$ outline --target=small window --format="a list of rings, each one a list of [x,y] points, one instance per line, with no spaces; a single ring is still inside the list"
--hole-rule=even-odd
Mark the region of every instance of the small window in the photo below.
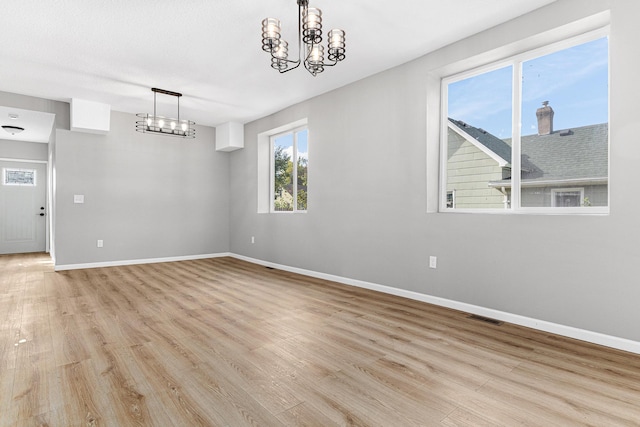
[[[584,193],[584,188],[573,188],[569,189],[552,189],[551,191],[552,207],[570,207],[591,206],[590,198],[585,198]]]
[[[36,170],[30,169],[23,169],[3,168],[3,185],[22,186],[36,186]]]
[[[298,212],[307,210],[308,181],[308,132],[306,128],[300,128],[292,131],[271,136],[271,182],[272,200],[271,212]]]
[[[607,213],[609,204],[608,59],[608,39],[600,32],[519,55],[501,62],[446,78],[442,80],[443,107],[440,210],[452,209],[476,211],[521,211],[543,213],[563,208],[565,213]]]
[[[455,207],[455,190],[451,190],[453,191],[447,191],[446,207],[449,209],[451,209]]]

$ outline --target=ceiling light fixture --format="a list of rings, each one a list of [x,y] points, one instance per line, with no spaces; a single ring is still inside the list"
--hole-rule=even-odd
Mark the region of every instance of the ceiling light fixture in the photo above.
[[[2,127],[4,130],[12,135],[15,135],[24,131],[24,128],[16,126],[7,125],[3,125]]]
[[[324,67],[333,66],[345,59],[345,32],[340,29],[331,29],[328,34],[328,62],[324,63],[324,46],[322,46],[322,13],[320,9],[308,7],[309,0],[296,0],[299,7],[298,22],[298,59],[292,61],[288,57],[288,43],[281,38],[281,25],[279,20],[275,18],[265,18],[262,22],[262,49],[271,54],[271,67],[282,73],[295,69],[302,63],[309,72],[314,76],[324,71]]]
[[[195,122],[184,119],[180,119],[180,111],[179,100],[182,95],[181,93],[174,92],[156,88],[151,89],[154,93],[154,109],[153,114],[141,113],[136,115],[143,120],[136,121],[136,131],[147,133],[155,133],[169,136],[180,137],[190,139],[195,138]],[[177,119],[160,116],[156,114],[156,93],[173,96],[177,98]]]

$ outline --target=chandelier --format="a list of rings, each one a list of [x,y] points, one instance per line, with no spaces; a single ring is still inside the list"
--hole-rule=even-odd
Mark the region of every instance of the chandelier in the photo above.
[[[147,133],[155,133],[170,136],[186,138],[190,139],[195,138],[195,122],[184,119],[180,119],[180,111],[179,100],[182,95],[181,93],[174,92],[156,88],[151,89],[154,93],[154,110],[152,115],[147,113],[140,113],[135,115],[143,120],[136,121],[136,131]],[[160,116],[156,114],[156,93],[173,96],[177,98],[177,119]]]
[[[322,13],[320,9],[308,7],[309,0],[296,0],[299,7],[298,22],[298,58],[292,61],[288,56],[288,43],[281,38],[281,25],[279,20],[275,18],[265,18],[262,22],[262,49],[271,54],[271,67],[283,73],[299,67],[302,62],[306,69],[314,76],[324,71],[324,67],[333,66],[345,59],[345,32],[340,29],[331,29],[328,34],[328,47],[327,56],[329,62],[324,62],[324,48],[322,44]]]

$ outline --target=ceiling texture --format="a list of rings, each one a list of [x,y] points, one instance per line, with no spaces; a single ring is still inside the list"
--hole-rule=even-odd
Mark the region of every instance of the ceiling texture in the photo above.
[[[261,19],[274,16],[282,21],[282,35],[289,43],[289,52],[297,52],[297,0],[55,0],[4,0],[0,29],[0,90],[61,101],[77,98],[109,104],[113,110],[134,113],[153,112],[152,86],[181,93],[181,116],[203,125],[215,126],[230,121],[245,123],[421,56],[444,46],[553,2],[555,0],[310,0],[310,5],[323,11],[323,29],[340,28],[346,30],[346,60],[314,78],[302,67],[282,75],[270,68],[270,56],[261,50]],[[175,117],[175,98],[159,95],[158,114]]]

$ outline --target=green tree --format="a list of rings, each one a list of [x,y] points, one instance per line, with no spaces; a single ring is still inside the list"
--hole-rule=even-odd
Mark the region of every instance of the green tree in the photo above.
[[[293,174],[293,163],[289,154],[285,151],[283,146],[276,146],[274,152],[274,209],[278,211],[289,211],[293,210],[293,198],[292,194],[293,188],[293,182],[292,178]]]
[[[277,146],[274,151],[275,169],[275,186],[274,190],[276,195],[283,191],[287,185],[291,185],[292,181],[292,163],[291,158],[287,152],[285,152],[283,146]]]
[[[274,149],[274,209],[277,211],[292,211],[294,208],[293,179],[296,175],[297,193],[295,197],[298,210],[307,210],[307,179],[308,159],[303,157],[297,157],[296,170],[294,174],[294,164],[290,156],[285,150],[285,146],[276,145]]]
[[[307,181],[308,159],[302,157],[298,157],[297,162],[297,210],[307,210]]]
[[[307,195],[306,191],[302,189],[298,189],[297,196],[297,209],[300,210],[307,210]]]

